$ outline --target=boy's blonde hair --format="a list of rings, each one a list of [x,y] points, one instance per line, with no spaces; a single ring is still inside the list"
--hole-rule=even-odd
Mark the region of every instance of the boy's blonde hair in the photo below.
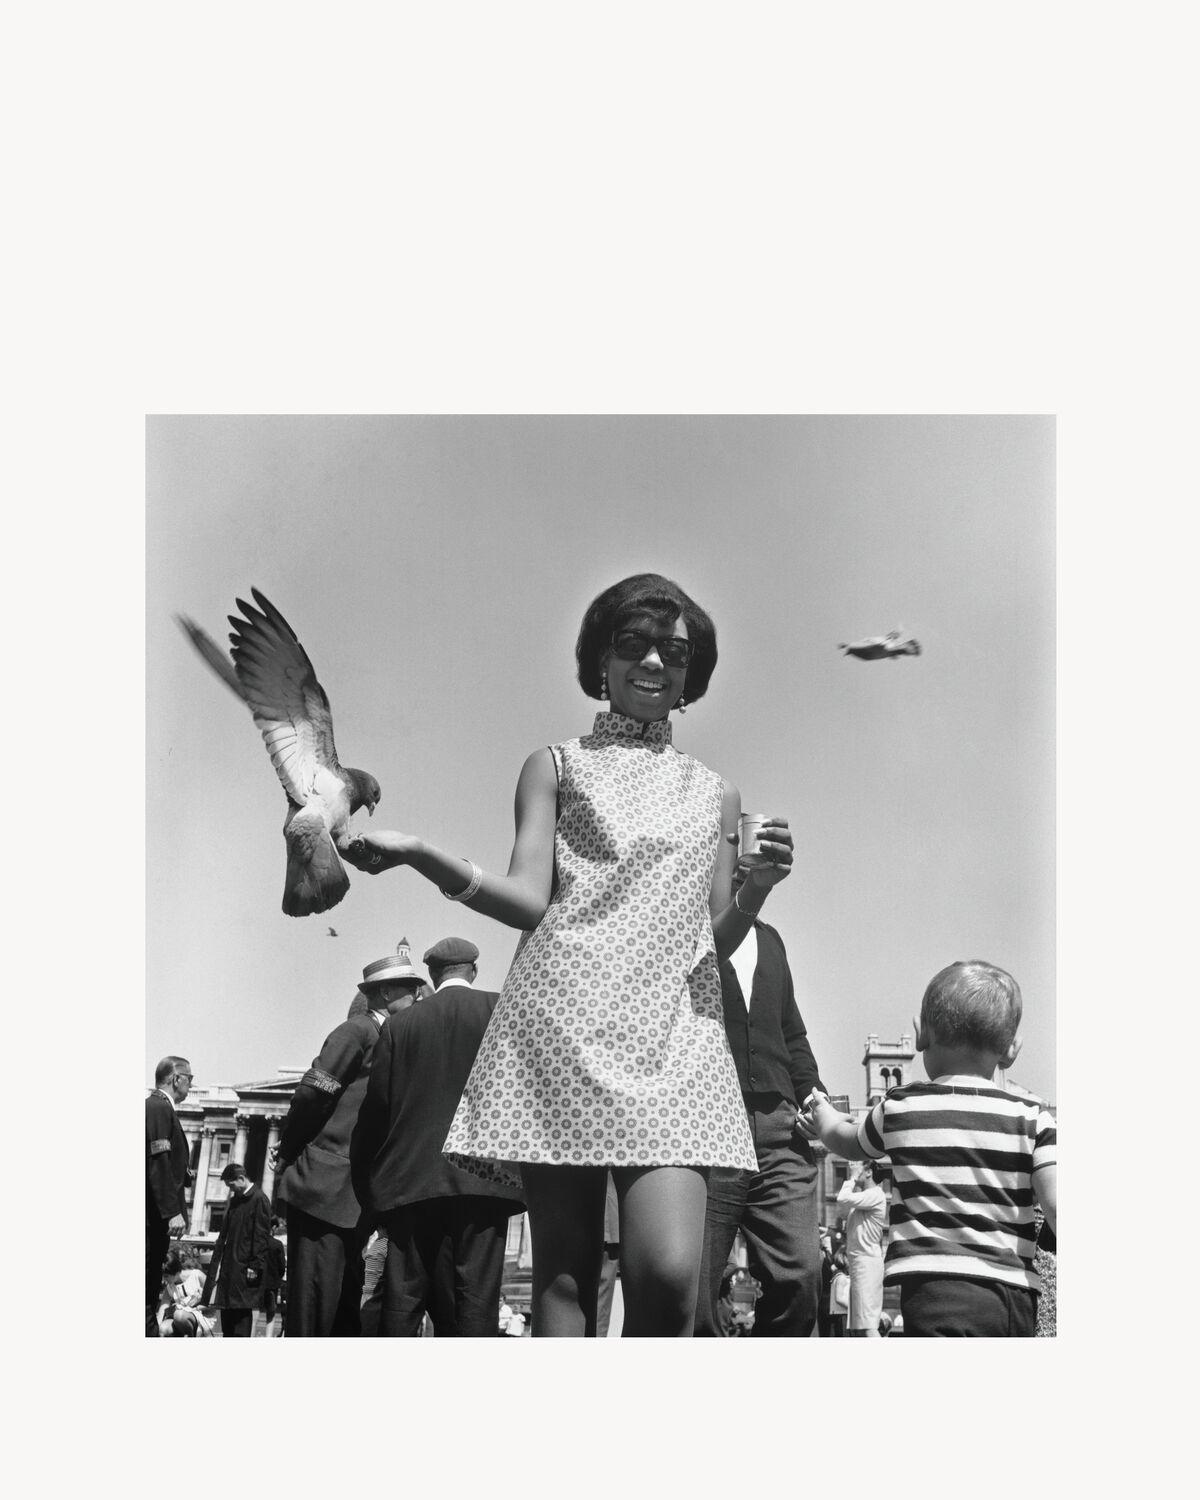
[[[1003,969],[981,960],[955,961],[939,972],[930,982],[923,997],[920,1020],[922,1029],[942,1046],[966,1048],[1002,1056],[1015,1039],[1022,1015],[1022,996],[1016,980]]]

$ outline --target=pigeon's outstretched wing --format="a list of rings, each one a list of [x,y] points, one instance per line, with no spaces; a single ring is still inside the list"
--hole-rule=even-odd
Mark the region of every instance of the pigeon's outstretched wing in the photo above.
[[[241,685],[230,658],[214,640],[197,624],[185,615],[178,614],[174,617],[202,657],[215,673],[241,701],[246,702]]]
[[[251,591],[257,607],[236,601],[245,618],[230,616],[233,665],[199,627],[182,615],[178,620],[205,661],[252,711],[290,805],[284,827],[287,856],[283,911],[296,917],[326,911],[342,899],[350,882],[337,850],[348,837],[349,818],[363,805],[372,813],[381,796],[376,778],[355,768],[342,768],[337,759],[329,701],[296,634],[281,613],[256,588]]]
[[[235,602],[245,618],[230,616],[233,663],[242,692],[260,730],[290,805],[284,829],[288,857],[283,902],[284,913],[299,916],[327,910],[341,900],[350,882],[337,850],[348,836],[349,817],[362,805],[372,813],[381,796],[376,778],[353,768],[342,768],[337,759],[329,700],[297,635],[283,616],[258,589],[251,590],[257,609],[240,599]]]
[[[245,700],[261,731],[274,766],[290,802],[298,808],[306,805],[322,772],[340,773],[333,736],[332,717],[328,698],[299,639],[284,617],[256,588],[251,591],[259,610],[239,599],[235,603],[246,619],[230,615],[233,666]]]

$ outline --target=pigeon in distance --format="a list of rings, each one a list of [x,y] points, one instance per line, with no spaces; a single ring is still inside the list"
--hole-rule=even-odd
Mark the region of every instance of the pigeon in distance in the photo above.
[[[913,637],[901,634],[900,630],[894,630],[881,637],[870,637],[848,644],[839,642],[839,647],[846,655],[865,660],[894,659],[903,655],[921,655],[921,646]]]
[[[338,903],[349,889],[349,878],[337,850],[349,841],[349,819],[363,805],[371,815],[381,796],[379,784],[368,772],[340,766],[334,743],[330,704],[307,655],[291,626],[259,590],[251,590],[257,609],[238,598],[236,603],[244,618],[229,615],[232,663],[201,628],[183,615],[176,618],[210,668],[245,702],[259,727],[289,803],[284,830],[287,860],[282,910],[298,917],[326,911]]]
[[[327,930],[327,935],[334,937],[339,936],[337,931],[333,926],[329,926]]]

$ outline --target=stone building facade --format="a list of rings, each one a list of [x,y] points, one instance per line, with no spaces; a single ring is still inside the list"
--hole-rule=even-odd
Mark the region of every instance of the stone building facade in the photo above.
[[[243,1084],[195,1088],[178,1108],[178,1116],[190,1146],[190,1166],[195,1175],[187,1186],[188,1240],[216,1240],[230,1191],[219,1175],[232,1160],[242,1162],[248,1174],[270,1196],[275,1182],[270,1160],[270,1151],[275,1145],[303,1069],[281,1069],[274,1079]]]

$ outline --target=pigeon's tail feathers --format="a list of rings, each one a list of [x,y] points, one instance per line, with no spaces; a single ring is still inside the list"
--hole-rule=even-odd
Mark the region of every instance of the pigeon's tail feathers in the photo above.
[[[196,650],[213,671],[242,702],[246,702],[245,695],[230,658],[212,638],[197,624],[185,615],[177,614],[175,619],[191,641]]]
[[[313,809],[301,809],[290,815],[285,830],[287,861],[282,909],[289,916],[300,917],[327,911],[340,902],[350,887],[349,878],[321,814]]]

